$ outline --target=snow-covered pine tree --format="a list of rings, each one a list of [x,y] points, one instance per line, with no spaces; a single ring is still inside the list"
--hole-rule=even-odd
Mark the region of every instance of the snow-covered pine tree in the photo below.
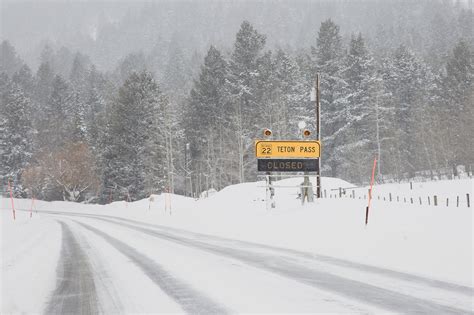
[[[12,77],[12,81],[19,85],[21,87],[27,97],[31,99],[34,95],[35,83],[31,70],[28,66],[29,65],[24,64]]]
[[[87,134],[87,124],[86,120],[89,110],[86,106],[88,106],[81,94],[77,91],[73,90],[70,97],[69,101],[66,105],[65,111],[66,109],[67,125],[68,133],[69,141],[75,142],[86,142]]]
[[[2,85],[0,99],[0,177],[4,185],[10,179],[12,182],[16,197],[23,197],[27,194],[23,189],[21,178],[22,171],[27,167],[31,160],[33,149],[33,141],[34,131],[29,115],[31,103],[29,98],[25,96],[24,92],[19,85],[13,82],[6,82],[5,77],[2,77],[0,85]]]
[[[417,148],[418,144],[415,140],[417,136],[415,127],[423,117],[424,107],[427,102],[427,95],[430,88],[433,77],[429,68],[420,60],[407,48],[402,44],[389,59],[385,59],[383,66],[383,76],[385,88],[391,95],[391,104],[394,108],[394,112],[391,129],[394,141],[389,141],[389,148],[391,160],[385,160],[385,163],[390,163],[390,167],[399,179],[407,175],[411,175],[425,163]]]
[[[259,107],[255,109],[259,117],[255,123],[256,131],[260,133],[263,128],[269,128],[274,130],[276,126],[274,125],[278,115],[279,117],[278,109],[279,109],[276,103],[278,97],[276,94],[276,62],[272,52],[268,51],[262,54],[258,61],[257,71],[258,73],[258,79],[256,82],[253,93],[253,97],[259,101]]]
[[[125,198],[128,193],[133,200],[146,197],[149,192],[162,189],[164,180],[164,168],[167,163],[165,155],[165,139],[160,134],[164,117],[160,107],[163,100],[161,93],[151,74],[144,71],[139,73],[132,73],[119,90],[119,94],[108,117],[108,128],[104,151],[104,162],[103,189],[107,192],[113,189],[117,190],[113,197],[118,198]],[[101,195],[106,196],[106,192]]]
[[[125,82],[130,76],[133,72],[139,72],[143,71],[147,68],[146,65],[146,59],[142,51],[135,53],[131,53],[126,56],[120,61],[119,65],[116,70],[116,76],[118,77],[118,81],[121,83]]]
[[[45,42],[40,54],[40,64],[44,64],[48,63],[50,66],[52,70],[53,68],[55,73],[56,72],[55,61],[55,53],[53,48],[51,47],[50,42]]]
[[[7,40],[3,40],[0,46],[0,73],[4,71],[7,75],[11,76],[21,68],[23,64],[23,62],[16,52],[14,47]]]
[[[290,139],[299,138],[298,121],[305,121],[308,127],[314,129],[314,104],[310,104],[308,94],[310,89],[306,84],[304,76],[297,63],[289,54],[280,49],[276,53],[274,60],[274,76],[272,79],[273,90],[270,91],[270,97],[275,107],[274,112],[277,114],[271,126],[272,130],[277,137],[283,139]]]
[[[259,64],[261,60],[266,40],[265,36],[257,32],[254,28],[248,21],[244,21],[241,25],[237,35],[230,61],[230,69],[228,81],[229,95],[229,100],[232,105],[233,112],[231,113],[234,135],[234,142],[237,148],[236,157],[238,161],[238,178],[239,182],[245,182],[246,172],[251,174],[254,167],[253,140],[258,136],[263,121],[262,116],[261,100],[257,96],[262,94],[257,91],[257,84],[260,79]]]
[[[163,72],[163,76],[160,81],[163,87],[165,92],[169,94],[172,99],[176,101],[183,101],[186,95],[186,91],[189,91],[189,87],[188,85],[191,77],[189,68],[185,58],[184,53],[178,42],[174,39],[170,44],[168,51],[168,57],[167,62],[165,68]]]
[[[100,130],[103,124],[105,124],[104,119],[104,114],[105,102],[100,92],[95,87],[91,87],[86,96],[86,109],[88,109],[88,112],[86,112],[85,123],[86,128],[85,132],[85,136],[92,152],[97,156],[99,155],[100,147],[99,142],[100,134]]]
[[[79,53],[76,53],[73,61],[69,78],[71,85],[76,92],[79,93],[80,97],[83,98],[86,92],[87,87],[88,71],[88,62],[86,57]]]
[[[345,71],[344,71],[347,95],[347,104],[344,106],[343,115],[346,125],[339,130],[340,136],[344,140],[338,151],[345,162],[341,166],[341,174],[352,181],[360,183],[369,180],[370,177],[371,163],[376,156],[380,166],[381,162],[380,160],[381,150],[382,124],[385,112],[381,106],[383,100],[381,88],[381,78],[378,74],[374,60],[366,47],[364,38],[360,34],[357,36],[352,35],[348,53],[346,57]]]
[[[193,87],[191,91],[183,122],[185,127],[185,143],[190,143],[190,150],[188,158],[188,165],[184,167],[186,171],[192,170],[197,171],[200,163],[208,181],[206,189],[212,188],[219,189],[224,186],[223,177],[227,177],[229,170],[225,168],[228,163],[222,158],[227,157],[228,152],[224,149],[224,145],[228,143],[228,136],[224,131],[228,129],[229,125],[229,111],[226,107],[226,92],[225,87],[227,75],[227,64],[220,52],[213,46],[211,46],[204,60],[198,79],[194,81]]]
[[[474,59],[472,50],[466,42],[461,40],[455,46],[446,64],[446,75],[443,80],[441,100],[443,101],[439,106],[443,114],[441,118],[444,125],[447,131],[445,135],[449,140],[449,144],[451,155],[449,159],[450,166],[455,167],[459,165],[474,166],[474,144],[473,140],[474,128],[474,102],[473,98],[474,82]]]
[[[53,60],[52,66],[55,72],[55,73],[60,75],[64,78],[70,78],[72,68],[74,61],[74,59],[77,54],[73,54],[69,49],[63,46],[64,47],[59,48],[54,55]]]
[[[109,81],[99,72],[97,70],[94,65],[92,65],[88,70],[86,82],[86,90],[84,95],[85,109],[85,137],[90,149],[96,163],[95,168],[98,174],[102,174],[103,156],[103,152],[107,129],[106,106],[111,102],[107,101],[112,98],[110,95]]]
[[[54,78],[54,74],[50,65],[48,61],[44,63],[41,63],[37,71],[35,78],[35,85],[33,97],[34,101],[38,104],[38,111],[41,111],[43,107],[47,106],[48,101],[51,94],[52,89],[52,85]]]
[[[70,87],[64,79],[60,76],[56,75],[52,83],[51,89],[51,93],[46,103],[42,105],[40,113],[40,121],[37,127],[38,131],[37,137],[38,147],[42,150],[52,152],[57,150],[70,140],[70,133],[68,121],[68,109],[72,107],[72,96]]]
[[[339,26],[334,23],[331,19],[322,22],[318,33],[317,46],[312,48],[311,55],[311,59],[313,63],[314,78],[318,72],[321,76],[320,89],[321,87],[321,133],[324,144],[324,156],[321,157],[324,161],[322,172],[328,172],[330,176],[336,177],[341,175],[338,169],[343,162],[341,158],[340,150],[345,140],[340,134],[343,129],[347,126],[347,117],[345,116],[347,103],[346,83],[343,78],[343,58],[342,41],[339,32]]]

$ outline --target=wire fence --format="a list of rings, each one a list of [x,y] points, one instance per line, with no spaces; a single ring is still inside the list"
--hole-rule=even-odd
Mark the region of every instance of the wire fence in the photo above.
[[[453,195],[449,196],[437,194],[417,194],[416,193],[406,195],[399,193],[385,192],[387,193],[373,194],[371,199],[374,200],[388,202],[418,205],[453,207],[465,207],[470,208],[472,201],[472,195],[469,193]],[[323,190],[323,198],[338,199],[352,199],[367,200],[369,193],[364,189],[362,193],[360,189],[366,187],[358,187],[342,188],[335,189],[327,190]]]

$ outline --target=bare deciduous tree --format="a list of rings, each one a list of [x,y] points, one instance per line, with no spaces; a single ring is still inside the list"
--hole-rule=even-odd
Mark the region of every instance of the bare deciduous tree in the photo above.
[[[93,157],[86,143],[78,142],[80,143],[69,144],[54,152],[41,154],[37,159],[39,166],[31,167],[24,172],[24,185],[33,192],[38,190],[45,183],[49,182],[61,190],[64,201],[78,201],[84,199],[86,192],[91,192],[97,190],[99,183],[99,178],[94,169]]]

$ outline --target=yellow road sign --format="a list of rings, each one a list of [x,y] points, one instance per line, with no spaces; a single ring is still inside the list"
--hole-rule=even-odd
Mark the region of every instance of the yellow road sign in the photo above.
[[[259,158],[320,158],[320,141],[274,141],[256,140],[256,157]]]

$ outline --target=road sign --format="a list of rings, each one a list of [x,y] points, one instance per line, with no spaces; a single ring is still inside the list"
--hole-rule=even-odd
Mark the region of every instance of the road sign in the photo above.
[[[258,171],[261,172],[317,172],[319,164],[317,159],[306,159],[258,159]]]
[[[256,140],[256,157],[259,158],[311,158],[315,159],[320,157],[320,141],[274,141]]]

